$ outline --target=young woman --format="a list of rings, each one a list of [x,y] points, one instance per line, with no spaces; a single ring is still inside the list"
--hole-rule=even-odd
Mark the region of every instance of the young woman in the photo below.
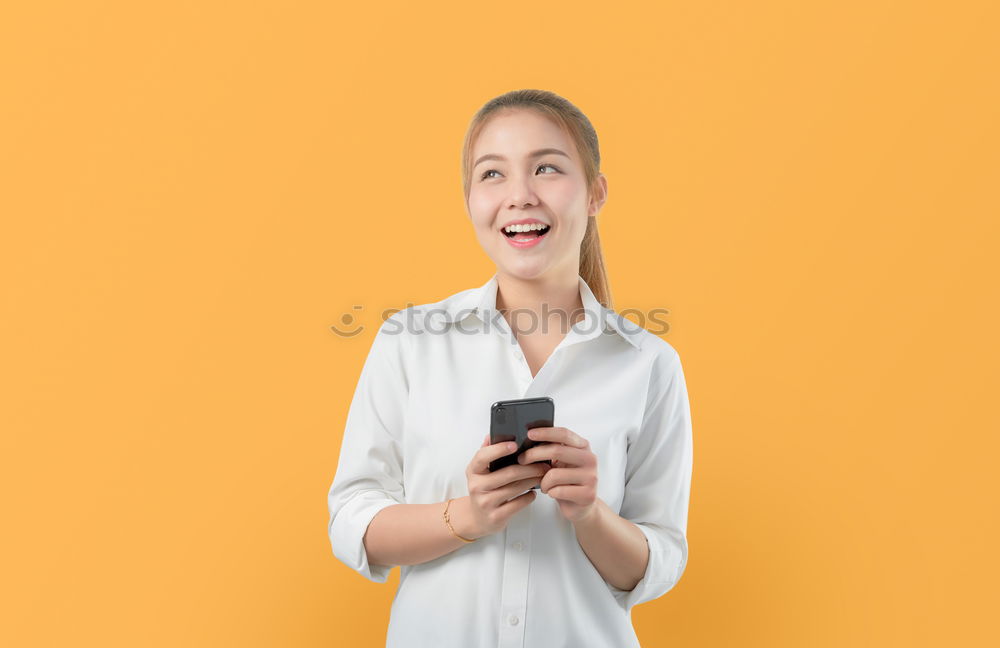
[[[484,285],[395,313],[379,327],[350,406],[337,472],[328,494],[330,540],[335,557],[371,581],[385,582],[393,565],[401,565],[400,581],[390,612],[386,646],[478,647],[484,646],[620,648],[639,645],[631,621],[631,607],[661,596],[679,581],[688,560],[686,532],[693,453],[689,402],[679,356],[670,344],[613,311],[595,219],[608,194],[595,133],[588,119],[567,100],[544,90],[520,90],[503,94],[481,107],[469,126],[462,154],[463,181],[468,213],[480,244],[497,268]],[[523,452],[518,462],[490,473],[490,462],[516,450],[504,443],[489,444],[490,407],[497,400],[549,396],[555,403],[555,427],[534,429],[530,435],[540,444]]]

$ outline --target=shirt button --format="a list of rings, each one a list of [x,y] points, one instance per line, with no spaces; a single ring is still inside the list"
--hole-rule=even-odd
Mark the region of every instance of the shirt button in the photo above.
[[[522,551],[524,546],[522,542],[518,541],[513,544],[513,547],[518,551]]]
[[[519,622],[519,618],[515,615],[511,615],[508,619],[508,623],[513,626],[518,624]]]

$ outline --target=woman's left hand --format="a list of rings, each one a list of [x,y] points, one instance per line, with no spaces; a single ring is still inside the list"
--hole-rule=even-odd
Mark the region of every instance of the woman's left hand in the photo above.
[[[576,523],[586,518],[596,511],[598,472],[597,456],[591,451],[589,441],[568,429],[560,427],[540,427],[528,430],[528,438],[538,442],[546,442],[528,449],[519,456],[518,462],[524,464],[546,460],[552,460],[552,467],[543,477],[539,487],[542,493],[547,494],[558,502],[562,515],[571,522]]]

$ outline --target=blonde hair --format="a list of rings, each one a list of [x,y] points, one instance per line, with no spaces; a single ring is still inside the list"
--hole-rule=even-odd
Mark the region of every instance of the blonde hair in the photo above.
[[[507,92],[492,99],[482,106],[473,117],[467,130],[462,150],[462,181],[465,200],[468,205],[471,183],[472,145],[490,118],[501,112],[517,109],[532,109],[551,119],[559,126],[564,129],[574,142],[583,167],[587,190],[591,197],[595,197],[596,181],[600,172],[600,156],[597,134],[588,118],[574,105],[562,97],[549,91],[534,89],[521,89]],[[595,216],[589,216],[584,237],[581,244],[579,273],[587,283],[597,300],[607,308],[613,308],[609,284]]]

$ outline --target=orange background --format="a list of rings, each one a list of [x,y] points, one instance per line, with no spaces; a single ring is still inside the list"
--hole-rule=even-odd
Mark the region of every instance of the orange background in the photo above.
[[[670,308],[668,340],[684,358],[696,438],[687,568],[677,588],[632,613],[643,646],[997,646],[998,562],[997,265],[1000,161],[998,11],[993,2],[536,3],[347,5],[320,2],[7,3],[0,14],[0,212],[3,527],[0,644],[12,646],[382,646],[398,569],[385,586],[369,583],[334,559],[327,537],[326,492],[334,474],[348,403],[382,309],[428,302],[483,283],[494,270],[468,225],[460,190],[459,153],[467,122],[484,101],[514,87],[550,88],[580,106],[598,130],[610,197],[599,219],[617,309]],[[359,304],[363,334],[343,340],[329,330]]]

